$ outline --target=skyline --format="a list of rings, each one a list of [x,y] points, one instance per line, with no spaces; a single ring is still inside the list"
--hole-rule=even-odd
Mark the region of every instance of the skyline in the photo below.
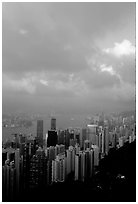
[[[127,110],[135,110],[135,3],[94,3],[3,3],[2,25],[3,33],[2,78],[2,98],[3,112],[32,112],[49,113],[54,112],[57,114],[81,114],[87,114],[91,112],[121,112]]]
[[[79,129],[73,128],[58,130],[55,118],[51,118],[51,129],[48,130],[46,137],[44,137],[44,120],[37,120],[36,134],[32,135],[26,135],[24,131],[14,134],[13,139],[2,142],[2,155],[3,201],[53,201],[53,198],[56,202],[61,200],[72,201],[100,201],[125,201],[135,200],[135,168],[136,128],[135,117],[132,115],[127,117],[123,117],[105,120],[103,116],[96,122],[93,123]]]

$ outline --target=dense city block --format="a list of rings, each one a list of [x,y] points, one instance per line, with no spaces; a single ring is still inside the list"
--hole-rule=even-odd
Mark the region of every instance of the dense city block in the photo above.
[[[3,143],[2,156],[2,165],[3,201],[78,201],[82,200],[95,201],[111,201],[115,200],[120,201],[125,201],[124,190],[128,192],[128,182],[133,190],[133,200],[135,200],[135,149],[136,129],[135,118],[133,115],[126,117],[120,116],[112,118],[112,120],[106,120],[104,115],[102,114],[84,127],[80,128],[57,129],[56,124],[56,118],[51,118],[51,127],[45,135],[43,129],[44,121],[41,119],[37,120],[37,126],[36,135],[25,135],[23,132],[19,134],[15,134],[12,140]],[[69,190],[73,197],[58,196],[61,190],[67,196]],[[128,200],[132,198],[132,194],[129,190],[129,195]],[[85,195],[81,195],[86,193],[90,194],[86,199]],[[94,195],[90,198],[91,193]],[[130,182],[130,177],[132,178]]]

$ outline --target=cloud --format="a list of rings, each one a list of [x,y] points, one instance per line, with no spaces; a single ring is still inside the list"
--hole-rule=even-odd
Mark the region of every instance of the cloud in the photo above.
[[[102,106],[107,109],[117,107],[126,108],[128,107],[126,103],[132,100],[135,86],[135,47],[133,46],[135,43],[135,3],[93,3],[88,3],[13,3],[15,4],[3,3],[3,55],[2,57],[3,65],[2,69],[3,73],[3,98],[8,97],[9,105],[16,97],[16,93],[20,96],[18,102],[19,108],[23,106],[26,108],[25,102],[29,97],[30,109],[35,102],[35,111],[42,108],[46,110],[50,107],[55,105],[58,110],[64,109],[64,111],[69,110],[68,112],[91,110],[98,110]],[[116,43],[112,46],[115,41]]]
[[[101,71],[103,72],[107,72],[111,74],[111,75],[115,75],[115,71],[114,71],[112,66],[107,66],[104,64],[103,63],[100,67]]]
[[[40,83],[46,86],[48,86],[48,81],[46,80],[40,79]]]
[[[17,80],[11,78],[8,76],[4,74],[3,75],[3,81],[2,86],[3,84],[3,89],[11,90],[15,92],[22,92],[20,93],[25,92],[30,94],[34,94],[36,89],[36,88],[32,80],[32,79],[27,78],[23,78],[19,80],[15,79]]]
[[[126,55],[126,56],[130,55],[135,54],[135,48],[131,43],[129,40],[124,40],[120,43],[114,43],[114,47],[112,48],[103,49],[103,51],[107,53],[107,54],[111,54],[117,56],[115,57],[120,57]]]
[[[11,76],[9,76],[5,74],[3,74],[3,87],[4,91],[9,90],[13,91],[14,92],[20,92],[22,93],[23,91],[29,94],[40,95],[52,95],[54,96],[59,94],[59,96],[64,98],[67,94],[74,96],[81,96],[87,94],[88,90],[87,86],[84,80],[78,76],[77,76],[72,73],[71,74],[55,73],[40,72],[39,74],[36,72],[27,72],[23,77],[19,79],[15,79]]]
[[[102,56],[100,51],[99,50],[96,54],[92,54],[92,55],[86,57],[86,61],[89,67],[89,70],[85,70],[83,74],[82,75],[85,79],[87,83],[88,83],[90,87],[98,89],[102,89],[105,87],[110,87],[110,88],[116,84],[120,84],[121,77],[119,73],[116,70],[114,64],[113,65],[109,63],[112,63],[112,61],[106,61],[104,57]]]

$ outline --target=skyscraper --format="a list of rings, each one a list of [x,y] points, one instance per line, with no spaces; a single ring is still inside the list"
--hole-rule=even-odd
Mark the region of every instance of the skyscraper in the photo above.
[[[88,139],[91,143],[92,144],[96,145],[96,140],[97,130],[98,126],[93,124],[94,125],[90,124],[88,126],[87,124],[88,134]]]
[[[71,152],[68,148],[68,150],[66,150],[67,156],[67,175],[71,173]]]
[[[4,149],[2,149],[2,166],[4,166],[5,162],[7,159],[7,151]]]
[[[65,178],[65,155],[61,154],[60,154],[58,155],[57,155],[55,160],[52,161],[52,182],[64,182]]]
[[[43,120],[38,120],[37,123],[37,141],[39,146],[43,146]]]
[[[109,149],[109,132],[108,127],[106,127],[104,128],[105,140],[105,151],[106,155],[108,155]]]
[[[49,130],[48,132],[47,145],[48,147],[52,146],[56,146],[57,142],[57,132],[53,130]]]
[[[51,118],[51,130],[56,130],[56,118]]]
[[[23,159],[23,177],[22,175],[23,179],[23,189],[26,190],[27,190],[27,189],[29,185],[29,172],[30,164],[29,149],[29,144],[25,144],[24,148]]]
[[[81,139],[81,146],[80,144],[81,148],[85,149],[84,148],[84,142],[87,138],[87,129],[85,128],[86,129],[83,128],[81,132],[82,137],[80,137]]]
[[[79,176],[79,155],[75,155],[75,180],[78,180]]]
[[[17,149],[15,151],[15,162],[16,176],[16,189],[17,195],[18,195],[20,184],[20,151],[21,150]]]
[[[10,201],[13,201],[15,194],[15,185],[16,179],[15,174],[16,176],[16,171],[14,163],[14,161],[13,161],[11,162],[10,163],[10,178],[9,176],[10,182],[9,180],[10,188]]]
[[[95,145],[92,145],[92,147],[94,151],[94,166],[98,166],[99,164],[99,147]]]
[[[81,175],[80,173],[81,177],[81,181],[84,181],[85,177],[85,152],[83,152],[80,154],[81,160]]]

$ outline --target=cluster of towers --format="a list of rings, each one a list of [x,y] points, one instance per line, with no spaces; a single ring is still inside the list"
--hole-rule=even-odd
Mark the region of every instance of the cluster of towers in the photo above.
[[[80,129],[76,128],[76,129],[71,128],[64,130],[56,130],[56,119],[52,117],[51,122],[51,129],[49,130],[46,138],[43,137],[43,120],[37,120],[37,134],[35,138],[25,136],[16,134],[13,141],[3,148],[2,156],[3,168],[3,197],[5,201],[10,201],[14,200],[16,196],[35,188],[43,188],[58,182],[65,182],[67,178],[71,175],[75,181],[86,181],[90,179],[94,174],[95,170],[99,164],[100,159],[107,155],[110,149],[120,147],[124,145],[124,143],[128,141],[131,142],[135,140],[135,133],[134,128],[121,127],[115,128],[111,131],[107,125],[101,126],[94,124],[90,124],[85,128]]]
[[[50,146],[56,146],[57,142],[57,137],[56,124],[56,120],[57,119],[53,118],[51,120],[51,130],[48,130],[47,146],[49,147]],[[36,139],[39,146],[43,147],[43,142],[44,144],[43,137],[43,120],[38,120],[37,123],[37,135]]]

